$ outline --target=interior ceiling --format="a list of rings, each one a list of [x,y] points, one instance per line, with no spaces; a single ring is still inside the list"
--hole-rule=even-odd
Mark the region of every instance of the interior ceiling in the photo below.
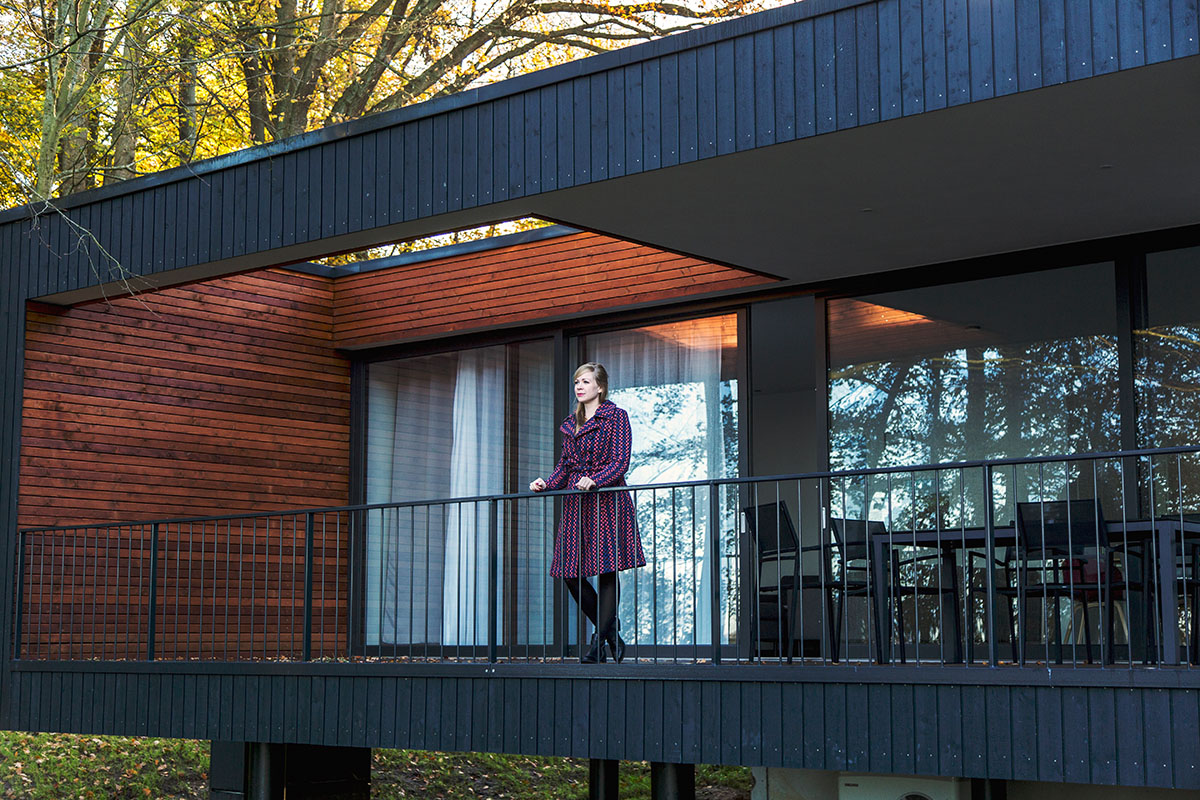
[[[806,283],[1200,222],[1200,60],[1198,56],[952,108],[543,195],[522,204],[532,213],[558,221]]]

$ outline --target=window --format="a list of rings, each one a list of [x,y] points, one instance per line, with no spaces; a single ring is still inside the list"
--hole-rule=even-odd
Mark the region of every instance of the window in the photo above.
[[[1120,449],[1120,425],[1114,270],[1112,264],[1094,264],[828,301],[828,388],[830,467],[839,470],[1069,454]],[[857,492],[859,507],[839,509],[837,514],[931,527],[935,520],[906,518],[907,511],[933,513],[918,506],[940,503],[939,514],[958,508],[974,514],[967,524],[981,524],[980,483],[966,486],[883,488],[884,480],[869,492]],[[995,487],[998,519],[1012,519],[1013,501],[1078,492],[1095,497],[1092,479],[1108,485],[1114,476],[1053,475],[1014,473],[1018,485],[1008,487],[1006,475]],[[917,498],[940,495],[940,500],[925,503]],[[946,498],[961,495],[969,502],[956,503]]]
[[[553,349],[550,340],[472,349],[370,364],[367,377],[366,502],[386,503],[472,497],[510,492],[553,467]],[[489,523],[487,503],[451,503],[432,507],[389,509],[368,513],[364,632],[367,645],[476,646],[486,642],[488,599],[486,595]],[[545,504],[529,504],[520,508],[521,519],[503,520],[500,603],[521,604],[522,613],[505,615],[513,624],[504,631],[505,642],[542,643],[552,631],[547,571],[551,554]]]
[[[611,376],[610,399],[629,413],[633,436],[633,449],[627,481],[635,485],[737,477],[739,471],[738,356],[738,319],[736,313],[586,336],[579,343],[584,359],[603,363]],[[712,641],[711,573],[706,558],[710,511],[707,489],[642,491],[635,498],[639,527],[649,567],[623,579],[620,618],[637,628],[622,635],[641,644],[688,645]],[[720,512],[722,562],[719,572],[723,638],[737,625],[732,611],[737,589],[736,539],[736,491],[721,490]]]
[[[1190,446],[1197,444],[1197,421],[1200,417],[1200,298],[1197,279],[1200,274],[1200,247],[1148,254],[1147,258],[1145,325],[1133,331],[1136,346],[1135,379],[1138,427],[1137,446],[1147,448]],[[1195,455],[1185,454],[1155,458],[1155,512],[1159,514],[1200,513],[1200,460]]]

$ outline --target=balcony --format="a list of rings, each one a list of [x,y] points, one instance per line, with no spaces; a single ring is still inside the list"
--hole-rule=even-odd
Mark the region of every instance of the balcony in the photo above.
[[[627,666],[678,665],[763,666],[797,669],[842,666],[1037,669],[1064,667],[1108,672],[1176,667],[1189,672],[1200,660],[1196,612],[1200,594],[1200,488],[1195,484],[1200,448],[1193,447],[676,483],[599,490],[632,494],[648,565],[621,574],[619,612]],[[591,630],[559,581],[548,576],[559,496],[556,492],[25,530],[20,532],[14,653],[30,662],[382,662],[400,664],[577,664]]]

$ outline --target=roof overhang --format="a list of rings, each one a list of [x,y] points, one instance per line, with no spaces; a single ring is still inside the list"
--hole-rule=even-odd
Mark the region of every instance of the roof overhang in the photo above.
[[[530,212],[563,222],[806,283],[1200,223],[1200,57],[1191,57],[683,165],[540,196]]]

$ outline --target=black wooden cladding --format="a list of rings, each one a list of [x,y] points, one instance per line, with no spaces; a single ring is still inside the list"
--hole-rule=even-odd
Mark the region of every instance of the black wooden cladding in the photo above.
[[[35,237],[18,209],[0,215],[0,225],[25,234],[6,242],[5,258],[33,271],[27,291],[32,297],[94,285],[112,278],[102,249],[135,274],[150,274],[221,261],[231,270],[272,263],[271,251],[298,245],[310,257],[344,245],[353,234],[362,242],[386,237],[387,226],[685,163],[1200,53],[1196,0],[1147,0],[1133,4],[1107,0],[994,0],[989,4],[957,0],[809,1],[443,99],[65,199],[72,220],[96,233],[100,246],[72,247],[73,234],[61,218],[48,214]]]
[[[32,222],[24,209],[0,213],[0,503],[5,534],[0,571],[0,719],[6,727],[206,738],[517,752],[609,758],[737,763],[1198,788],[1199,694],[1195,689],[745,682],[731,681],[179,674],[13,670],[9,663],[25,300],[113,280],[109,255],[132,273],[146,275],[216,262],[229,272],[384,239],[397,224],[1098,75],[1199,53],[1196,0],[995,0],[989,4],[957,0],[807,0],[792,6],[226,157],[63,200],[71,221],[96,236],[81,243],[64,219],[49,213]]]
[[[244,740],[453,751],[498,752],[548,756],[763,766],[1200,789],[1200,696],[1193,690],[1162,688],[975,686],[914,684],[434,677],[324,675],[178,674],[43,671],[24,669],[14,673],[14,721],[21,729],[226,740]]]

